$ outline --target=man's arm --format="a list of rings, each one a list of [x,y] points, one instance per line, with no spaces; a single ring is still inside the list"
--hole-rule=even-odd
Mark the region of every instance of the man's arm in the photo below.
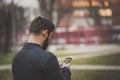
[[[70,68],[64,67],[62,68],[61,69],[65,80],[71,80],[71,71],[68,69]]]
[[[70,80],[71,74],[70,70],[66,67],[65,67],[61,69],[60,68],[57,58],[54,56],[52,56],[49,60],[46,65],[47,65],[46,70],[48,77],[49,80]]]

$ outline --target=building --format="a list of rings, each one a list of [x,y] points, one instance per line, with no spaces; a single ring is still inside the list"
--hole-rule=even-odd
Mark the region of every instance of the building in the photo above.
[[[70,1],[68,5],[68,0],[62,0],[61,0],[61,4],[64,6],[65,4],[66,9],[69,9],[63,16],[59,24],[57,30],[56,28],[56,33],[55,37],[52,42],[54,44],[86,44],[86,45],[101,44],[111,43],[112,41],[112,27],[115,22],[112,15],[116,13],[113,13],[113,5],[114,5],[117,3],[113,0],[114,4],[113,4],[111,0],[69,0]]]

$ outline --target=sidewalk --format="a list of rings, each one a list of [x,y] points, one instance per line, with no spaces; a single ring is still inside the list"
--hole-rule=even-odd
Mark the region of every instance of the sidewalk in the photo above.
[[[71,70],[120,70],[120,66],[114,66],[110,65],[112,66],[106,65],[72,65],[71,68]],[[9,64],[7,65],[0,65],[0,70],[11,70],[11,65]]]
[[[92,57],[102,56],[116,54],[120,53],[120,46],[111,44],[109,45],[101,45],[97,46],[99,45],[89,46],[81,46],[83,47],[79,46],[78,46],[74,48],[68,49],[61,51],[58,52],[60,53],[69,54],[73,54],[76,53],[78,54],[72,55],[71,55],[63,57],[59,57],[58,60],[62,60],[66,57],[72,57],[74,59],[91,58]]]
[[[103,45],[69,45],[63,46],[66,48],[63,50],[49,50],[54,52],[55,52],[55,51],[68,54],[75,53],[81,53],[92,52],[96,52],[107,51],[112,50],[116,51],[113,49],[120,49],[120,46],[113,44],[105,44]]]
[[[71,70],[118,70],[116,71],[120,70],[120,66],[116,66],[102,65],[72,65],[71,68]]]
[[[11,70],[11,64],[7,64],[5,65],[0,65],[0,70]]]

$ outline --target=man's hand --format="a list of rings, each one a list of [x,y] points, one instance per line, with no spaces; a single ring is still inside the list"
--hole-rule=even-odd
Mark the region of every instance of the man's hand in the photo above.
[[[62,63],[60,66],[60,68],[64,68],[65,67],[70,68],[71,63],[70,65],[70,63],[65,64],[67,63]]]

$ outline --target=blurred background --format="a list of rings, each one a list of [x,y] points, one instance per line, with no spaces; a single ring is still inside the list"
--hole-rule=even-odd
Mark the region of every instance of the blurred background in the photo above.
[[[52,20],[56,27],[54,38],[51,40],[50,45],[48,48],[48,50],[54,53],[58,57],[58,61],[64,60],[65,57],[72,57],[73,59],[71,68],[72,72],[72,80],[120,80],[120,61],[119,63],[120,55],[120,4],[120,0],[0,0],[0,80],[12,80],[11,67],[11,65],[12,59],[14,55],[26,42],[28,38],[29,33],[28,29],[31,22],[35,17],[39,16],[43,16],[51,20]]]

